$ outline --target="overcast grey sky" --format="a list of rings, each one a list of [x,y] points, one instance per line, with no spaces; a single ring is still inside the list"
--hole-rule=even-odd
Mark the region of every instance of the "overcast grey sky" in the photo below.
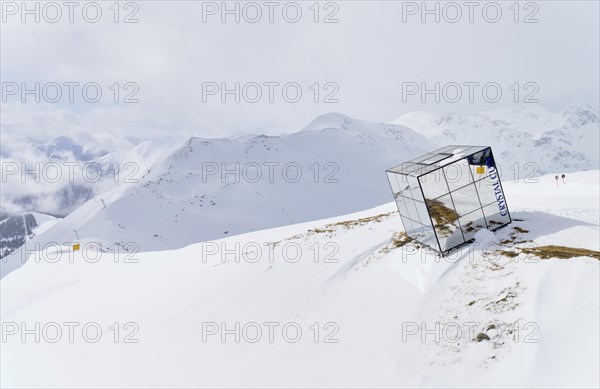
[[[423,109],[438,112],[473,112],[537,100],[548,109],[558,111],[573,101],[585,100],[597,105],[599,89],[599,6],[597,1],[567,1],[507,2],[427,2],[427,7],[440,13],[423,14],[420,2],[364,1],[306,2],[227,2],[227,8],[240,11],[223,15],[222,2],[178,1],[152,1],[120,2],[117,15],[112,1],[86,6],[86,1],[73,8],[73,23],[69,22],[69,8],[57,1],[58,7],[40,2],[38,16],[35,2],[26,3],[33,13],[24,13],[19,2],[2,2],[1,49],[1,76],[3,85],[2,126],[4,131],[15,130],[34,135],[42,133],[72,135],[84,132],[111,139],[114,134],[136,137],[170,134],[218,137],[254,132],[280,133],[297,130],[320,114],[334,111],[370,121],[390,121],[406,112]],[[97,104],[84,101],[80,85],[96,81],[103,95]],[[34,103],[34,95],[26,95],[27,103],[22,103],[21,82],[32,88],[35,81],[40,82],[42,103]],[[236,104],[234,94],[223,95],[214,86],[233,89],[240,82],[240,102]],[[432,93],[421,97],[421,87],[433,88],[440,82],[440,103]],[[54,99],[53,81],[61,85],[62,98],[56,103],[42,102]],[[66,82],[75,82],[73,103],[68,101]],[[93,22],[98,8],[103,12],[98,22]],[[123,103],[128,94],[138,103]],[[497,102],[492,102],[498,89],[503,93]],[[293,102],[299,89],[302,94],[298,102]],[[469,84],[474,96],[469,102]],[[459,85],[463,97],[456,97]],[[262,95],[257,99],[258,84]]]

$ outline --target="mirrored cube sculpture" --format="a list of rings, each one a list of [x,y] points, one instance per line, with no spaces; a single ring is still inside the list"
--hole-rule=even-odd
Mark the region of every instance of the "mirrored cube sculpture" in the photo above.
[[[450,250],[473,239],[477,231],[481,229],[494,230],[510,223],[511,219],[491,148],[486,146],[452,146],[445,147],[409,161],[386,171],[405,231],[408,236],[444,254]]]

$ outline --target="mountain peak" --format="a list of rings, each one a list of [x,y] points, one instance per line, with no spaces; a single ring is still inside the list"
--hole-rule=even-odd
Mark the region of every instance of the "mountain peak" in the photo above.
[[[355,120],[343,114],[335,112],[331,112],[319,116],[312,121],[305,127],[300,131],[320,131],[330,129],[347,129],[350,122]]]
[[[61,147],[74,146],[79,146],[75,141],[68,137],[64,136],[60,136],[47,143],[44,145],[49,146]]]
[[[65,136],[61,136],[56,138],[51,141],[46,143],[39,148],[50,158],[63,159],[67,159],[74,158],[78,160],[82,160],[83,152],[83,147],[71,139]]]
[[[569,123],[571,123],[574,127],[578,128],[587,124],[596,124],[600,123],[600,115],[598,107],[583,101],[577,101],[579,102],[572,103],[561,112],[561,116],[565,117]]]

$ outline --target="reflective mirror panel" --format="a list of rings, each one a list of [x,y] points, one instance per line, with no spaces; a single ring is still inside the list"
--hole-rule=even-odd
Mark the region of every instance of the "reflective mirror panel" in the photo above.
[[[427,200],[427,204],[441,249],[444,251],[457,245],[464,242],[464,239],[458,223],[458,216],[454,209],[450,195],[448,194],[433,200]]]
[[[425,199],[426,200],[430,200],[435,199],[449,192],[449,189],[441,169],[438,170],[420,177],[419,178]]]
[[[446,179],[449,187],[451,191],[452,191],[465,186],[473,182],[472,174],[469,167],[470,166],[467,162],[466,159],[462,159],[443,168]]]
[[[479,197],[482,207],[492,203],[503,200],[502,188],[499,180],[498,180],[496,175],[477,181],[475,184]]]
[[[474,184],[470,184],[452,192],[450,194],[452,198],[456,211],[460,216],[468,214],[476,209],[480,209],[481,205]]]
[[[420,217],[417,211],[417,208],[414,200],[409,198],[404,198],[404,201],[406,205],[407,212],[406,216],[411,219],[415,221],[420,222]]]
[[[459,221],[465,240],[469,240],[473,238],[478,230],[487,228],[486,222],[484,218],[484,215],[481,209],[477,209],[476,211],[470,213],[459,218]]]
[[[412,195],[408,183],[407,176],[400,174],[392,173],[387,171],[389,182],[395,197],[399,196],[399,195],[407,197],[411,197]]]
[[[448,194],[432,200],[427,200],[427,208],[429,209],[429,213],[434,224],[444,224],[447,222],[451,222],[455,221],[458,217],[455,211],[452,200],[449,194]]]
[[[398,174],[393,173],[388,171],[389,172],[386,172],[390,186],[395,197],[400,190],[400,185],[397,178]]]
[[[431,224],[431,220],[426,206],[425,203],[418,201],[414,201],[415,207],[416,207],[419,218],[418,220],[423,224],[432,228]]]
[[[415,229],[413,225],[413,221],[405,217],[402,217],[402,221],[405,229],[405,232],[408,236],[413,237],[414,237]]]
[[[417,177],[408,176],[408,180],[409,186],[411,189],[411,197],[415,200],[419,201],[424,202],[423,193],[422,195],[420,184],[419,186],[419,181]]]
[[[502,209],[502,204],[494,203],[487,206],[483,207],[483,211],[488,225],[488,229],[493,230],[497,228],[510,222],[510,217],[506,208]]]
[[[451,249],[465,242],[463,235],[460,229],[453,224],[453,225],[444,226],[444,230],[442,232],[441,227],[436,227],[436,231],[440,247],[442,251],[446,251]]]
[[[402,196],[398,196],[396,199],[396,203],[398,208],[399,214],[404,217],[408,217],[408,211],[403,197]]]

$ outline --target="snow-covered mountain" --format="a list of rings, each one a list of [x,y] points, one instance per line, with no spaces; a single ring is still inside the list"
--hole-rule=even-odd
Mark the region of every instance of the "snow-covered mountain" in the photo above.
[[[94,239],[107,245],[117,242],[131,242],[142,250],[156,250],[181,247],[196,242],[267,228],[329,217],[371,207],[386,202],[390,196],[385,169],[404,160],[420,155],[437,146],[410,128],[396,125],[371,123],[350,118],[340,114],[330,114],[318,118],[301,131],[283,136],[250,135],[234,139],[213,139],[191,138],[182,147],[156,162],[139,182],[125,183],[88,201],[43,235],[31,241],[62,242],[75,238],[74,230],[83,238]]]
[[[34,211],[61,216],[65,216],[91,198],[116,187],[125,182],[134,182],[147,173],[148,168],[164,151],[159,142],[146,140],[134,147],[127,147],[109,152],[95,151],[88,146],[79,144],[67,137],[60,137],[45,143],[20,137],[13,134],[3,134],[3,143],[0,152],[0,161],[2,165],[2,187],[0,214],[11,215]]]
[[[89,161],[107,154],[109,153],[105,151],[94,151],[85,149],[84,146],[67,137],[63,136],[54,139],[51,141],[46,143],[38,148],[45,153],[46,156],[53,159],[81,161]]]
[[[555,114],[538,105],[526,105],[488,111],[473,115],[448,114],[442,115],[422,111],[405,114],[393,122],[413,129],[430,140],[433,147],[448,144],[477,144],[493,146],[500,165],[511,178],[518,179],[530,178],[541,173],[579,171],[599,168],[599,162],[600,122],[598,108],[585,103],[576,103]],[[33,211],[64,216],[86,201],[123,183],[139,180],[161,156],[176,149],[180,144],[170,144],[165,138],[144,141],[136,146],[131,146],[129,142],[120,149],[105,151],[86,144],[81,144],[64,135],[49,141],[33,140],[4,130],[0,158],[3,165],[3,182],[1,214],[14,214]],[[324,141],[333,142],[332,149],[338,148],[336,136],[352,131],[355,137],[365,136],[364,145],[382,141],[375,134],[385,131],[382,125],[353,120],[354,127],[345,132],[346,125],[338,114],[329,114],[318,118],[301,132],[328,133]],[[25,181],[21,170],[36,171],[36,163],[43,169],[52,164],[59,165],[61,176],[58,182],[48,182],[37,169],[37,174],[25,174]],[[5,179],[5,163],[16,163],[19,167],[19,174],[11,174]],[[400,147],[397,155],[388,158],[392,164],[401,161],[405,151]],[[257,136],[247,136],[240,139],[229,139],[230,143],[251,142]],[[68,163],[74,163],[74,179],[70,180]],[[258,136],[258,140],[274,141],[267,136]],[[222,144],[228,141],[221,139],[208,141]],[[52,167],[47,171],[51,177],[54,171]],[[393,139],[395,135],[390,132],[389,137]]]
[[[32,242],[66,242],[76,237],[94,239],[104,246],[128,243],[139,250],[159,250],[182,247],[188,244],[246,232],[323,218],[365,209],[390,200],[384,169],[448,143],[492,145],[504,180],[527,181],[543,172],[558,173],[598,168],[599,119],[597,109],[584,104],[574,104],[559,113],[551,113],[538,106],[525,106],[491,111],[469,116],[455,114],[442,116],[424,112],[416,112],[402,116],[394,124],[372,123],[333,113],[319,117],[298,132],[279,136],[254,135],[216,139],[190,138],[184,144],[165,155],[164,150],[170,150],[160,141],[145,141],[135,147],[112,151],[88,162],[102,173],[99,181],[79,180],[54,184],[20,183],[17,176],[8,177],[17,181],[3,185],[3,208],[16,209],[24,205],[30,210],[61,209],[60,215],[70,215]],[[35,158],[54,162],[45,154],[53,144],[62,150],[87,149],[62,138],[36,148]]]
[[[518,170],[520,179],[541,173],[568,172],[595,169],[599,168],[600,121],[598,108],[584,103],[575,103],[557,113],[550,112],[538,105],[527,105],[488,111],[472,115],[451,114],[443,115],[420,111],[406,114],[392,122],[412,128],[439,144],[472,144],[492,146],[497,158],[505,163],[505,170],[513,177]]]
[[[0,220],[0,259],[22,246],[27,240],[32,238],[37,234],[41,233],[51,225],[57,222],[56,218],[50,215],[32,212],[4,217]]]
[[[73,252],[68,247],[50,262],[42,254],[2,280],[0,312],[5,337],[1,350],[2,387],[132,387],[283,387],[291,383],[304,387],[598,387],[600,306],[599,171],[570,174],[567,183],[556,186],[552,175],[541,177],[538,183],[503,183],[514,222],[496,232],[480,231],[475,243],[463,247],[444,259],[406,239],[395,206],[391,203],[358,213],[229,237],[213,242],[197,243],[178,250],[114,255],[104,253],[98,260],[93,249]],[[181,168],[195,163],[196,140],[169,160]],[[260,143],[254,147],[275,147],[273,143]],[[220,150],[223,144],[203,145]],[[138,192],[143,202],[147,192]]]

